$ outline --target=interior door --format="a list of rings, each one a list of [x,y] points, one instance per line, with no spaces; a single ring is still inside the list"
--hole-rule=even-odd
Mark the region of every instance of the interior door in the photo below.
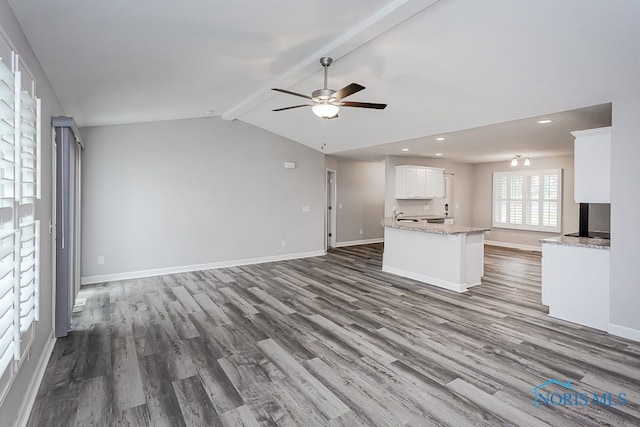
[[[326,203],[327,208],[326,215],[326,247],[329,248],[335,247],[336,243],[336,211],[335,207],[336,201],[336,172],[331,170],[327,170],[326,193],[327,198]]]

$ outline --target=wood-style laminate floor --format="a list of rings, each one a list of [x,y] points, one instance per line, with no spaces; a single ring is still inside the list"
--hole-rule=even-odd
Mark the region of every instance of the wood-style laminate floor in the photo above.
[[[640,344],[548,317],[540,301],[540,254],[486,247],[484,283],[461,295],[381,272],[382,244],[335,249],[321,257],[83,286],[80,297],[88,299],[85,308],[73,315],[73,333],[57,342],[28,424],[32,426],[90,425],[137,426],[245,426],[268,425],[288,426],[573,425],[640,425]],[[542,388],[556,405],[534,405],[533,388],[551,379],[571,383],[571,391],[554,384]],[[606,403],[622,403],[617,393],[625,393],[626,405],[584,404],[583,394],[590,401],[595,394],[614,397]]]

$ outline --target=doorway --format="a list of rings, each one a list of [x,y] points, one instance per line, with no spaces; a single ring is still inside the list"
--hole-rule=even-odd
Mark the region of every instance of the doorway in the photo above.
[[[336,171],[328,169],[326,171],[326,203],[325,222],[326,226],[325,233],[325,249],[336,247],[336,208],[335,210],[336,202]]]

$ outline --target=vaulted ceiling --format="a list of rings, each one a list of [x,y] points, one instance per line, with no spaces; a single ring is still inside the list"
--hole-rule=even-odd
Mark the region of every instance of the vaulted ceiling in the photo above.
[[[493,161],[513,154],[518,133],[505,132],[499,123],[529,123],[525,119],[574,110],[565,117],[582,129],[610,124],[610,107],[584,108],[608,103],[637,86],[640,73],[640,2],[633,0],[493,0],[483,1],[461,0],[306,0],[251,0],[183,1],[153,0],[71,1],[8,0],[66,113],[74,117],[80,127],[210,116],[241,120],[327,153],[357,153],[367,156],[396,153],[410,139],[416,147],[433,136],[457,133],[463,140],[449,158],[470,162]],[[273,108],[299,104],[301,99],[269,90],[275,86],[307,94],[322,87],[321,55],[335,58],[329,73],[329,87],[337,89],[355,81],[367,88],[348,100],[388,103],[384,111],[342,108],[338,120],[322,120],[313,115],[308,107],[272,113]],[[531,155],[554,155],[566,150],[571,138],[559,125],[556,133],[531,126],[527,131]],[[482,140],[504,148],[505,154],[487,144],[483,150]],[[479,128],[476,132],[459,132]]]

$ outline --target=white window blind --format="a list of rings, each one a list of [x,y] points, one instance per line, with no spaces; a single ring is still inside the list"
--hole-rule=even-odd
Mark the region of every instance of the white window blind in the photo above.
[[[494,172],[493,177],[493,205],[492,226],[498,228],[510,228],[523,230],[557,232],[561,232],[561,205],[562,183],[562,169],[553,169],[551,170],[524,170],[505,172]]]
[[[15,264],[15,251],[16,247],[15,232],[13,224],[14,216],[16,168],[15,125],[16,120],[15,107],[15,90],[16,82],[12,71],[4,61],[0,60],[0,189],[0,254],[2,258],[0,262],[0,374],[3,374],[15,358],[17,337],[16,318],[16,305]]]
[[[33,322],[39,319],[39,243],[40,224],[35,215],[35,202],[40,196],[40,110],[40,101],[35,95],[35,81],[15,53],[9,58],[0,58],[0,379],[0,398],[6,391],[6,384],[18,370],[33,340]]]
[[[15,265],[14,261],[15,233],[12,231],[7,232],[3,230],[0,236],[0,277],[0,374],[4,373],[7,368],[14,359],[15,353],[16,334],[15,321],[16,314],[15,305],[15,276],[14,271]]]

